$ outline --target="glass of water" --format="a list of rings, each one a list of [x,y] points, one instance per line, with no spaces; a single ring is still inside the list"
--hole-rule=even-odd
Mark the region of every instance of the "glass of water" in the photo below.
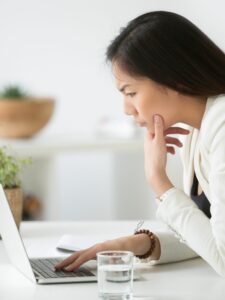
[[[103,299],[111,300],[119,300],[132,299],[133,289],[133,268],[134,254],[129,251],[103,251],[97,253],[98,277],[98,283],[99,297]]]

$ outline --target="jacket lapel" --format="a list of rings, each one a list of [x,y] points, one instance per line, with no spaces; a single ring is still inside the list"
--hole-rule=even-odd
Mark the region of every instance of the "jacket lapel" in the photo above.
[[[189,126],[190,133],[185,139],[184,147],[183,152],[183,169],[184,171],[183,176],[183,180],[184,192],[190,197],[191,188],[193,183],[194,173],[195,169],[196,176],[203,191],[208,199],[209,201],[209,188],[207,179],[205,178],[201,168],[201,149],[200,145],[201,139],[200,140],[201,128],[199,130]],[[204,122],[206,116],[209,109],[213,103],[213,98],[207,98],[206,108],[203,117],[202,122]]]
[[[194,157],[197,139],[198,137],[198,130],[193,128],[194,127],[189,127],[190,133],[185,139],[184,150],[183,157],[184,155],[183,164],[183,181],[184,191],[189,197],[190,195],[191,187],[193,182],[194,172]]]
[[[204,175],[201,168],[201,159],[200,146],[200,142],[199,144],[200,139],[199,138],[196,144],[196,149],[194,157],[194,167],[196,175],[196,176],[201,187],[204,193],[209,201],[210,203],[209,196],[209,192],[208,183],[204,176]],[[192,180],[193,182],[193,179]]]

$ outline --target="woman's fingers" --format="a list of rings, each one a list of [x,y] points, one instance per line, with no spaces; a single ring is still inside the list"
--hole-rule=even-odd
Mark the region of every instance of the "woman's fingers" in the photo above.
[[[175,154],[175,150],[174,147],[168,146],[167,147],[167,152],[173,154]]]
[[[67,271],[69,271],[69,272],[74,270],[80,267],[81,265],[95,257],[97,252],[93,246],[93,248],[94,249],[90,248],[86,251],[85,251],[74,261],[68,266],[64,269]]]
[[[166,143],[171,144],[173,144],[179,147],[182,147],[183,145],[179,140],[179,139],[171,137],[166,137],[165,139]]]
[[[75,260],[79,257],[81,251],[77,251],[79,252],[76,252],[71,255],[67,258],[55,265],[55,269],[60,269],[65,267],[69,265]]]
[[[186,135],[190,133],[190,131],[186,129],[179,127],[171,127],[167,128],[164,132],[164,135],[173,134],[181,134]]]
[[[190,133],[190,131],[186,129],[179,127],[170,127],[164,131],[165,141],[167,144],[171,144],[175,145],[179,147],[182,147],[183,145],[180,141],[179,139],[172,137],[166,135],[173,134],[179,134],[186,135]],[[175,154],[175,150],[174,147],[168,146],[167,147],[167,152],[173,154]]]
[[[99,251],[101,251],[103,246],[101,246],[101,247],[97,244],[93,246],[84,250],[76,252],[64,260],[59,263],[55,265],[55,269],[64,269],[67,271],[72,271],[74,270],[87,261],[96,257],[96,253]]]
[[[163,119],[158,115],[155,115],[154,117],[154,121],[155,135],[155,139],[156,139],[160,142],[162,139],[163,141],[164,133],[164,123]]]

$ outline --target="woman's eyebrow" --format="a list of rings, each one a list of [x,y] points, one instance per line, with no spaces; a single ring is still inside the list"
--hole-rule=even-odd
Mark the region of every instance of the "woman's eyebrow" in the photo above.
[[[119,87],[119,91],[122,92],[124,91],[126,87],[130,86],[130,84],[124,84],[120,89]]]

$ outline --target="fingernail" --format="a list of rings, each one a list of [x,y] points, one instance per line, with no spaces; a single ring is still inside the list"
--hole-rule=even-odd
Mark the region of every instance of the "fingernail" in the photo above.
[[[158,115],[154,115],[154,119],[155,123],[160,123],[160,117]]]

